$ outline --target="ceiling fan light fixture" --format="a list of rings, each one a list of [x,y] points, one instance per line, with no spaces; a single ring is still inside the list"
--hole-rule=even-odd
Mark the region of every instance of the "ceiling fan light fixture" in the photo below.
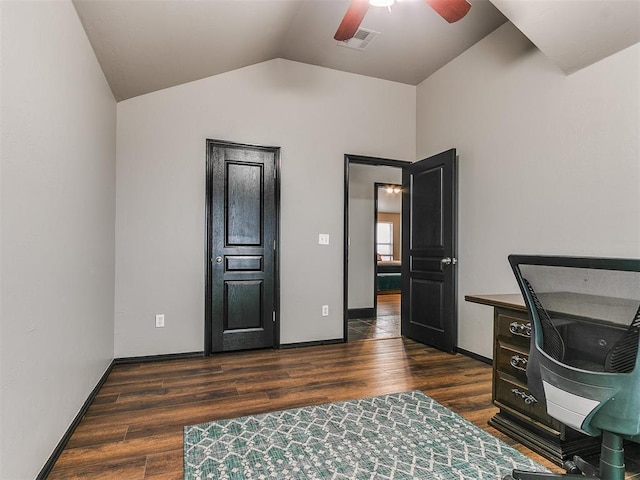
[[[369,0],[369,5],[377,7],[390,7],[394,4],[394,0]]]

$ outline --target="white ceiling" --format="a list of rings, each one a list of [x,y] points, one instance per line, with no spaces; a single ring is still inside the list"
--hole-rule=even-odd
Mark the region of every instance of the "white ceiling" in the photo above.
[[[552,61],[562,69],[564,73],[570,74],[640,41],[640,0],[491,0],[509,19],[520,30]]]
[[[398,0],[390,11],[371,6],[361,26],[382,33],[364,52],[337,46],[333,36],[351,0],[74,0],[74,4],[117,101],[276,58],[282,58],[409,84],[416,85],[505,22],[504,16],[487,0],[473,0],[473,6],[467,16],[455,24],[448,24],[422,0]]]
[[[504,23],[508,18],[547,56],[568,74],[640,41],[640,0],[486,0],[473,0],[469,14],[457,23],[448,24],[422,0],[397,0],[391,11],[371,6],[361,26],[382,33],[364,52],[339,47],[333,36],[351,0],[72,0],[116,99],[121,100],[276,58],[282,58],[409,84],[416,85]]]

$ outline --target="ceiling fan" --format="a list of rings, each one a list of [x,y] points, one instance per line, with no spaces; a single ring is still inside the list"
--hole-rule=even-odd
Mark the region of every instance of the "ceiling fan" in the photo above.
[[[348,9],[334,36],[334,40],[343,41],[351,39],[355,34],[364,18],[368,10],[370,4],[376,6],[391,6],[394,0],[352,0]],[[424,1],[449,23],[453,23],[463,18],[471,8],[471,4],[466,0],[426,0]]]

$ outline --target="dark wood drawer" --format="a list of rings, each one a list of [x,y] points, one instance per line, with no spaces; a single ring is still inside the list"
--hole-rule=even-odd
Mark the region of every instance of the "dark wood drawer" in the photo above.
[[[505,345],[499,342],[496,359],[496,367],[498,371],[506,374],[512,376],[526,386],[527,382],[526,368],[528,361],[528,352],[525,352],[525,349],[515,348],[510,345]]]
[[[496,374],[494,390],[495,400],[495,404],[500,407],[507,407],[523,414],[524,416],[537,421],[555,430],[559,430],[559,422],[551,418],[546,412],[546,406],[542,401],[538,401],[529,391],[525,385],[510,378],[496,371]]]
[[[599,450],[599,439],[595,437],[587,437],[567,427],[547,415],[545,405],[532,399],[528,390],[524,359],[528,359],[531,336],[530,322],[522,297],[518,295],[465,296],[465,300],[494,307],[493,384],[493,403],[500,409],[489,422],[490,425],[559,465],[576,454],[588,455]],[[599,346],[603,337],[609,344],[609,340],[601,335],[594,335],[594,339]]]
[[[528,351],[531,335],[531,324],[526,314],[521,314],[500,309],[496,309],[496,326],[498,339],[506,343],[526,348]]]

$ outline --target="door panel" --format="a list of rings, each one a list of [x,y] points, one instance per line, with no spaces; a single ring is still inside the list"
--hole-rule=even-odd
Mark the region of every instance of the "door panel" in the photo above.
[[[457,339],[456,273],[456,153],[453,149],[403,168],[402,251],[402,294],[401,321],[402,335],[448,352],[455,351]]]
[[[252,329],[258,329],[263,328],[263,282],[260,280],[246,280],[244,281],[227,281],[224,283],[225,289],[225,296],[224,300],[225,308],[225,316],[226,324],[224,330],[226,332],[235,330]]]
[[[277,341],[277,270],[276,266],[277,224],[277,173],[276,169],[279,149],[241,145],[223,142],[207,141],[207,198],[208,216],[207,231],[209,264],[207,273],[206,338],[205,350],[209,353],[213,352],[270,347],[275,346]]]
[[[436,330],[440,332],[444,331],[441,302],[443,298],[443,293],[442,282],[426,280],[418,278],[412,278],[410,286],[410,295],[413,299],[410,305],[411,310],[410,317],[416,325]],[[431,315],[420,315],[426,311],[430,311]]]
[[[226,271],[262,271],[262,256],[228,256],[225,258],[226,264]]]
[[[262,246],[263,181],[263,174],[264,166],[260,164],[244,164],[229,161],[225,162],[227,187],[225,196],[226,212],[226,246]]]
[[[411,174],[412,208],[415,213],[419,211],[418,215],[414,215],[412,224],[411,248],[416,250],[421,249],[443,249],[442,214],[442,170],[438,164],[436,166]]]

